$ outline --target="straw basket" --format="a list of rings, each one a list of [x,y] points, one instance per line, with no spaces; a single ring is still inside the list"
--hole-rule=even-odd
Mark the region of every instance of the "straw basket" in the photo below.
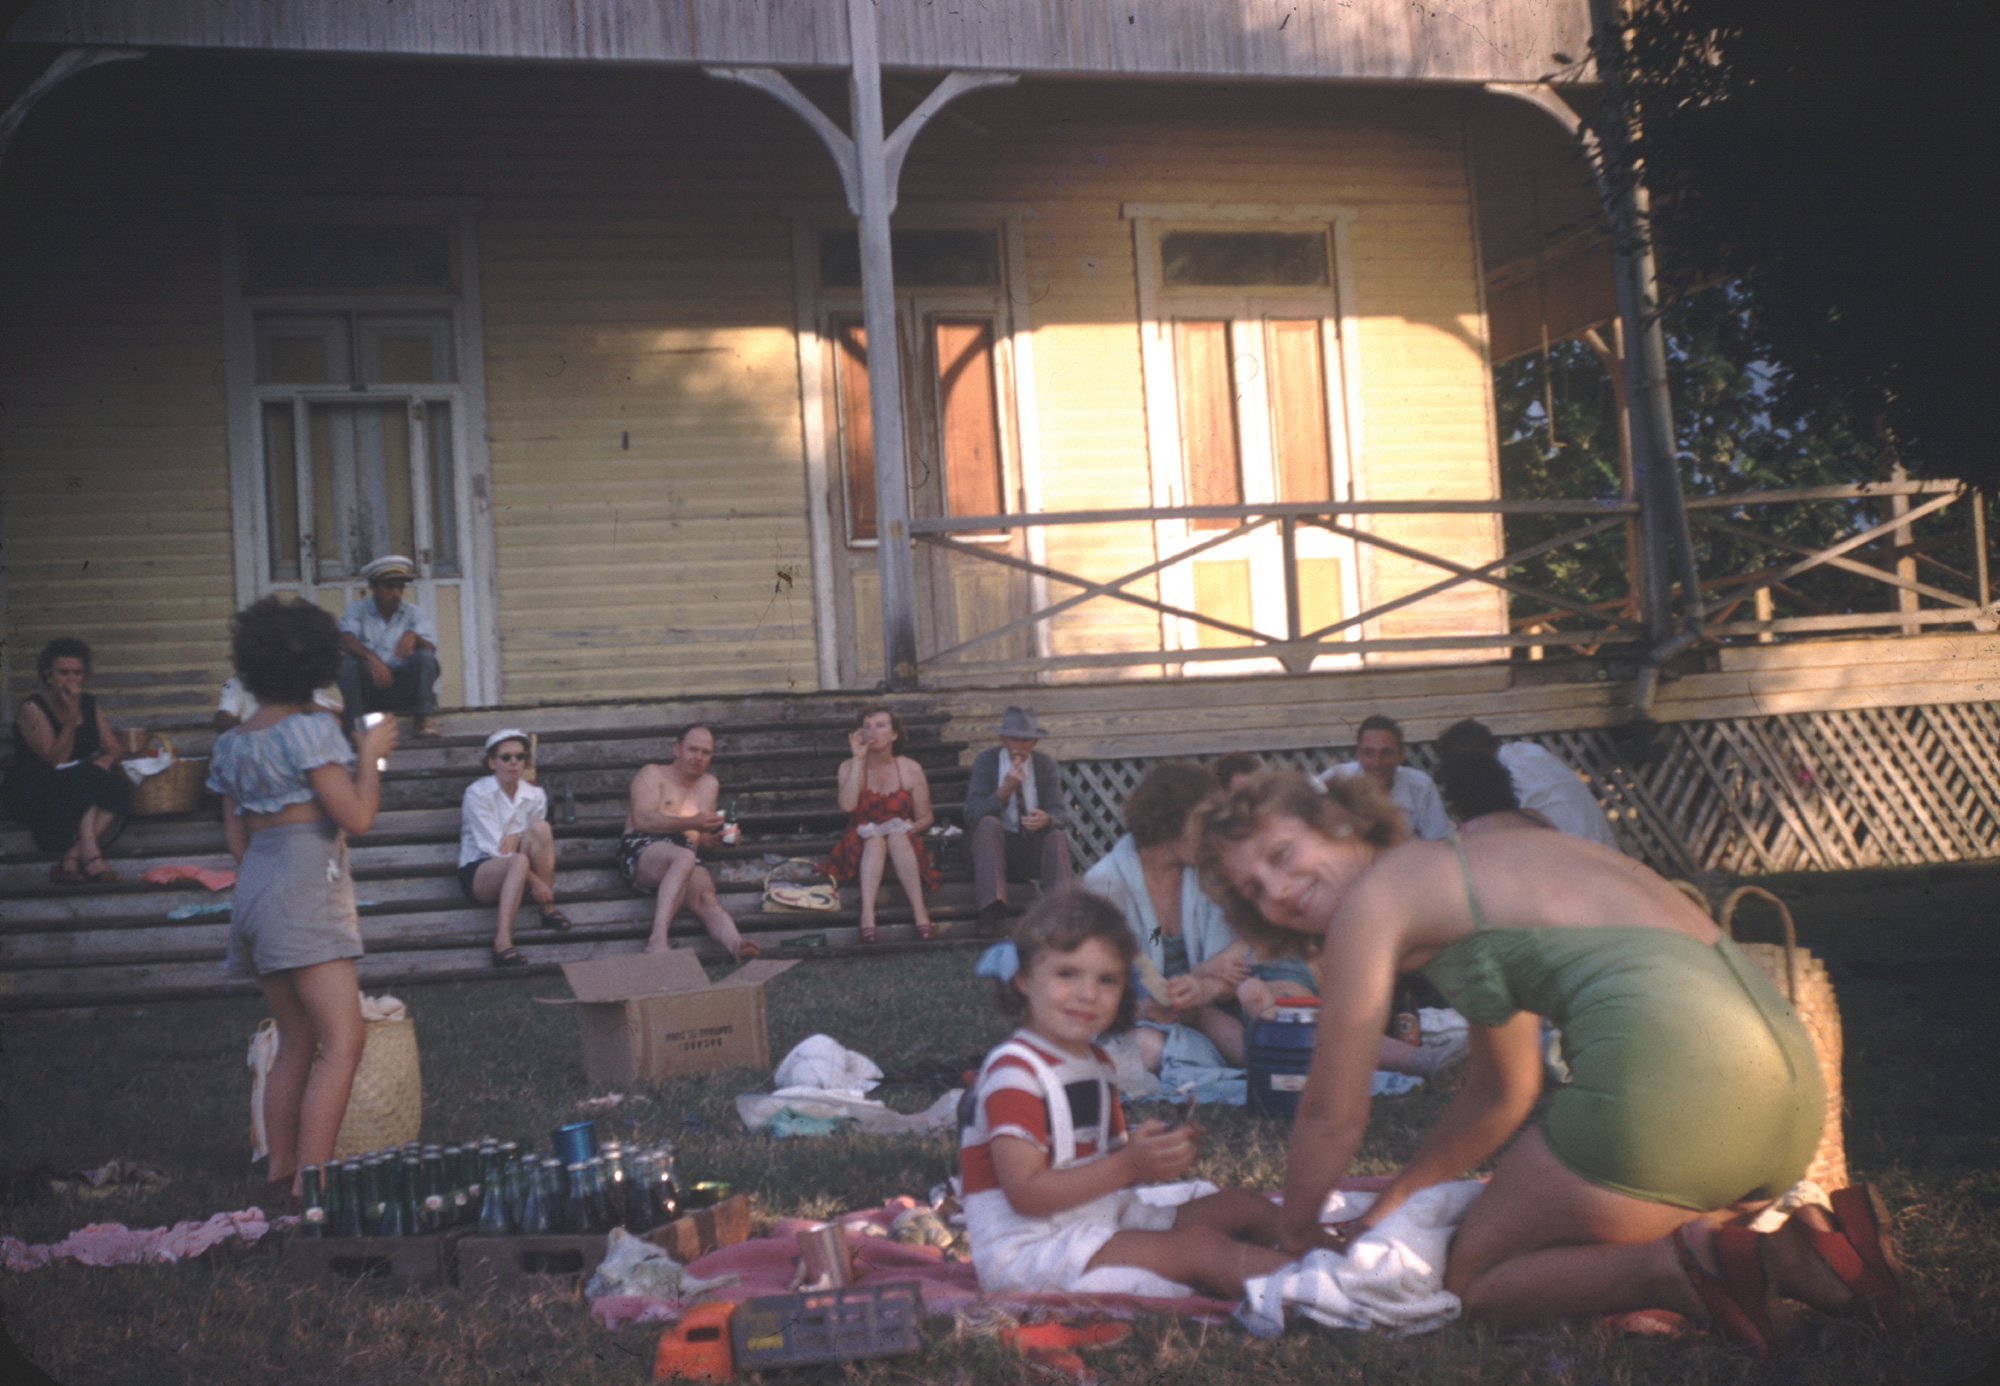
[[[1783,928],[1784,944],[1738,943],[1739,947],[1789,999],[1811,1037],[1825,1089],[1825,1107],[1821,1140],[1805,1176],[1827,1191],[1847,1188],[1849,1181],[1844,1149],[1842,1068],[1843,1048],[1842,1026],[1833,987],[1822,960],[1797,944],[1792,915],[1782,900],[1770,892],[1756,886],[1743,886],[1730,893],[1720,909],[1720,926],[1734,939],[1732,923],[1737,907],[1746,895],[1761,898],[1776,908]]]
[[[196,807],[206,780],[208,757],[183,758],[176,756],[162,772],[144,778],[133,787],[130,796],[133,816],[154,816],[191,811]],[[172,754],[173,748],[166,739],[155,735],[148,741]],[[127,743],[128,754],[139,755],[144,748],[134,749]]]
[[[421,1127],[422,1090],[414,1022],[406,1018],[393,1020],[371,1020],[366,1023],[364,1051],[336,1140],[334,1155],[341,1158],[415,1140]]]

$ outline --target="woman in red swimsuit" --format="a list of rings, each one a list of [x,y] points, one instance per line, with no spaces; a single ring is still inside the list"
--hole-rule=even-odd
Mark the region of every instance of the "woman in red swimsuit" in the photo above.
[[[864,944],[876,941],[875,905],[886,863],[892,865],[913,910],[918,936],[927,939],[936,936],[924,902],[924,892],[937,889],[939,874],[930,861],[923,836],[934,820],[927,777],[918,762],[896,754],[904,732],[893,710],[880,706],[868,709],[849,738],[851,757],[838,768],[838,803],[851,816],[846,830],[824,867],[841,884],[859,881],[861,893],[859,935]]]

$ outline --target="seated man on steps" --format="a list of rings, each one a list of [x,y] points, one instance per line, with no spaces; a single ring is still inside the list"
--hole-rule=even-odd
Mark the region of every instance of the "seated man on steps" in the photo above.
[[[1395,720],[1383,714],[1373,714],[1359,724],[1355,761],[1333,765],[1318,777],[1323,784],[1334,779],[1366,775],[1402,812],[1412,837],[1427,840],[1446,838],[1454,829],[1434,781],[1426,773],[1405,764],[1406,748],[1402,729]]]
[[[654,918],[645,952],[668,951],[670,923],[684,902],[732,957],[742,961],[760,955],[759,945],[741,936],[732,917],[720,902],[711,876],[697,856],[701,848],[718,846],[725,819],[716,809],[720,783],[708,770],[714,754],[714,737],[709,728],[697,725],[684,730],[674,742],[674,759],[668,763],[648,763],[635,776],[628,791],[628,811],[616,859],[620,871],[635,891],[655,896]]]
[[[361,570],[370,587],[369,594],[348,604],[339,619],[343,656],[337,679],[344,703],[343,728],[351,733],[356,720],[365,712],[381,711],[414,714],[416,736],[430,736],[429,716],[437,710],[436,684],[439,678],[438,631],[432,616],[403,597],[405,587],[415,576],[415,566],[408,557],[391,554],[373,560]]]
[[[1007,913],[1006,881],[1035,879],[1045,893],[1069,881],[1068,807],[1056,760],[1035,748],[1045,734],[1031,708],[1007,707],[997,731],[1002,745],[983,751],[974,761],[962,813],[970,843],[980,933],[992,936]]]

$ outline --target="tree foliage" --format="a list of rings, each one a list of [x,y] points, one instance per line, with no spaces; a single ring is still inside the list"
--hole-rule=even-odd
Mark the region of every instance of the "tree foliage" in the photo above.
[[[1654,233],[1664,257],[1692,282],[1730,281],[1742,308],[1742,359],[1770,363],[1765,392],[1777,417],[1838,417],[1888,442],[1913,473],[1992,482],[2000,472],[1988,401],[2000,372],[1994,317],[2000,302],[1992,226],[1979,204],[2000,182],[2000,86],[1991,69],[2000,47],[2000,9],[1976,0],[1910,0],[1898,5],[1831,0],[1649,0],[1634,9],[1630,73],[1641,130],[1638,146],[1656,210]]]

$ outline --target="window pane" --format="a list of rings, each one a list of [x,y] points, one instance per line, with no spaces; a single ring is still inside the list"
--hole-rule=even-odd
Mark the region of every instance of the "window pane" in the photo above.
[[[839,441],[843,463],[849,540],[860,540],[876,538],[876,494],[865,330],[857,320],[838,320],[833,325]]]
[[[1267,323],[1267,381],[1272,423],[1273,463],[1280,502],[1307,502],[1331,500],[1331,478],[1321,326],[1317,319],[1273,320]]]
[[[318,573],[321,580],[353,576],[371,559],[389,553],[414,554],[408,408],[402,401],[356,405],[317,404],[310,406],[309,428],[314,502],[314,531]]]
[[[253,294],[284,292],[414,289],[448,290],[454,287],[449,227],[442,223],[410,225],[249,225],[244,234],[246,292]]]
[[[262,383],[297,384],[336,383],[346,375],[343,369],[337,378],[331,369],[329,337],[323,333],[293,334],[275,330],[266,334],[262,356]]]
[[[1000,284],[998,234],[993,228],[891,231],[892,274],[899,288],[993,286]],[[859,287],[862,281],[858,231],[844,229],[821,231],[819,241],[821,282],[824,287]]]
[[[1301,611],[1300,628],[1303,633],[1310,634],[1343,619],[1344,613],[1341,564],[1337,558],[1298,558],[1299,590]]]
[[[292,405],[273,401],[262,406],[263,445],[267,510],[266,522],[270,576],[275,581],[297,581],[299,577],[299,538]]]
[[[938,400],[944,461],[946,514],[957,516],[998,514],[1006,512],[994,367],[994,330],[991,320],[935,321],[934,342],[938,374]]]
[[[1198,560],[1192,563],[1194,609],[1201,614],[1245,628],[1255,629],[1252,620],[1251,572],[1249,559],[1237,560]],[[1250,639],[1207,625],[1195,625],[1198,648],[1240,647],[1253,643]]]
[[[440,341],[430,333],[404,333],[378,336],[374,341],[375,364],[375,383],[432,383],[451,378],[439,358],[442,354]]]
[[[430,471],[430,496],[432,539],[431,560],[433,575],[439,577],[461,577],[456,504],[456,469],[450,403],[443,401],[431,401],[425,407],[426,438]]]
[[[1227,321],[1180,320],[1175,323],[1176,375],[1188,505],[1237,505],[1243,501],[1234,380]],[[1229,519],[1191,520],[1192,529],[1227,529],[1239,522]]]
[[[1325,232],[1245,232],[1181,231],[1163,233],[1160,244],[1163,283],[1169,287],[1326,286],[1330,281]]]

